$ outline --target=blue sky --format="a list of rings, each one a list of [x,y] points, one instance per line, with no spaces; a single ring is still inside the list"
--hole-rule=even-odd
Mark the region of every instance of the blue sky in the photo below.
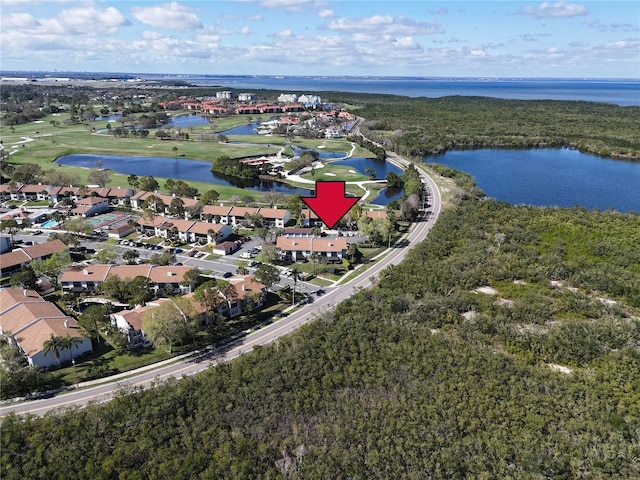
[[[0,65],[3,70],[39,70],[198,74],[437,76],[444,77],[561,77],[640,78],[640,1],[591,1],[514,2],[510,1],[384,1],[244,0],[163,2],[139,0],[118,1],[84,0],[0,0]]]

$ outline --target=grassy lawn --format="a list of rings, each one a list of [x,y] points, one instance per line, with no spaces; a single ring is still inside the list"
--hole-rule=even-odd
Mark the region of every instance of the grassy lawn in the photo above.
[[[302,178],[314,181],[323,180],[348,181],[352,182],[359,181],[364,181],[369,180],[367,176],[360,173],[351,167],[339,165],[338,163],[333,163],[329,164],[326,164],[321,168],[316,169],[312,172],[303,173]]]
[[[246,142],[254,145],[223,144],[207,142],[183,141],[162,141],[156,138],[153,131],[148,138],[119,138],[107,133],[95,133],[90,129],[100,130],[106,128],[107,121],[93,122],[90,127],[83,125],[64,126],[64,121],[70,115],[63,113],[56,115],[49,115],[37,122],[14,126],[13,133],[8,126],[0,126],[0,135],[8,152],[15,150],[8,162],[14,164],[31,163],[39,165],[44,171],[55,167],[57,171],[77,174],[79,185],[86,185],[92,169],[70,166],[54,166],[53,161],[60,156],[77,153],[150,157],[184,158],[211,161],[223,155],[234,158],[276,153],[291,142],[280,136],[261,136],[257,135],[229,136],[230,141]],[[219,131],[247,123],[251,120],[267,120],[271,115],[235,116],[220,119],[212,119],[211,124],[193,127],[192,132],[211,131],[212,126]],[[312,148],[322,147],[325,151],[350,152],[352,147],[346,139],[306,139],[296,138],[293,143],[299,147]],[[202,193],[211,189],[218,191],[223,202],[234,195],[247,196],[247,190],[204,181],[187,181]],[[350,168],[330,165],[317,172],[315,179],[344,179],[348,181],[366,180],[365,175],[349,173]],[[128,187],[127,175],[111,171],[109,187]],[[373,156],[368,150],[357,147],[353,156]],[[351,188],[349,192],[361,197],[362,190]],[[162,187],[167,178],[155,177]],[[327,176],[323,173],[334,173],[340,177]],[[112,126],[121,126],[120,122],[110,122]],[[260,192],[252,193],[253,197],[260,198]],[[59,122],[59,126],[51,125],[52,120]],[[12,149],[13,144],[25,146]],[[177,152],[172,151],[174,147],[178,148]],[[291,154],[290,148],[285,153]]]
[[[323,278],[319,277],[315,277],[315,278],[309,281],[308,283],[323,287],[329,286],[333,284],[333,282]]]

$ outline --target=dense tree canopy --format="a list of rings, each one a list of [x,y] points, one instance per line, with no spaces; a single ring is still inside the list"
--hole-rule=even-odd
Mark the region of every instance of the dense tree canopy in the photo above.
[[[361,291],[326,315],[273,345],[255,349],[233,362],[147,391],[123,395],[108,403],[39,419],[8,416],[2,424],[2,478],[275,478],[453,478],[565,478],[624,479],[640,477],[640,320],[640,217],[636,215],[574,209],[516,207],[484,198],[465,175],[451,175],[456,185],[465,187],[456,197],[460,204],[444,212],[426,240],[414,247],[404,262],[380,275],[374,288]]]

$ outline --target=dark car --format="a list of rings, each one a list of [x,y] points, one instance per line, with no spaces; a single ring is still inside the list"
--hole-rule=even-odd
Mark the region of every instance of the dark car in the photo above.
[[[320,289],[316,291],[316,295],[319,296],[320,296],[325,293],[325,291],[321,289]]]
[[[234,275],[230,272],[224,272],[222,276],[224,278],[228,278],[233,276]]]

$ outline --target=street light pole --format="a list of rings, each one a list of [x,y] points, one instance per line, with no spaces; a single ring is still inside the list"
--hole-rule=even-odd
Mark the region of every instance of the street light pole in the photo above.
[[[75,358],[72,357],[72,363],[76,388],[78,388],[78,379],[76,369],[76,365]]]

